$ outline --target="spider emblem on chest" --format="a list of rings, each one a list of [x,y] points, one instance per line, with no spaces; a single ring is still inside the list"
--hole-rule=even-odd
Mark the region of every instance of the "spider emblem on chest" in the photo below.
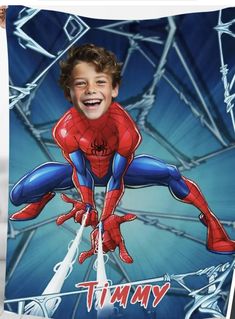
[[[102,139],[101,141],[97,141],[96,138],[91,144],[91,151],[92,155],[101,156],[99,155],[103,156],[106,155],[108,150],[107,145],[108,145],[106,141]]]

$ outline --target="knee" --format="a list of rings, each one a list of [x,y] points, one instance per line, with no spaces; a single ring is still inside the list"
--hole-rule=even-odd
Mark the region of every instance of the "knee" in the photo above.
[[[16,206],[18,206],[22,204],[23,204],[22,191],[22,185],[19,183],[17,183],[12,189],[10,193],[10,199],[12,203]]]
[[[175,180],[179,180],[181,179],[181,175],[177,167],[173,165],[168,165],[168,169],[170,177],[171,178]]]
[[[189,190],[187,186],[182,177],[182,176],[177,168],[178,167],[176,167],[172,165],[168,165],[170,166],[169,171],[170,173],[169,188],[171,192],[174,196],[175,197],[180,200],[184,199],[188,194],[189,192]]]

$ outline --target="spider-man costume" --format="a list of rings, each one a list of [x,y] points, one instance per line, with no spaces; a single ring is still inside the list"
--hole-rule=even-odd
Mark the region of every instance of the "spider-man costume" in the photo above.
[[[91,233],[91,240],[92,246],[90,250],[80,254],[79,259],[81,263],[95,252],[95,245],[97,238],[98,215],[95,207],[94,186],[106,186],[104,205],[100,218],[103,235],[103,251],[108,252],[119,246],[120,258],[129,264],[133,261],[127,250],[120,229],[120,223],[133,220],[136,216],[132,214],[121,217],[114,214],[115,209],[123,195],[124,187],[133,188],[159,185],[167,186],[175,198],[195,206],[201,211],[200,219],[208,228],[207,248],[213,252],[222,253],[235,253],[235,242],[230,240],[222,226],[211,210],[196,184],[180,174],[176,167],[168,164],[157,158],[145,155],[134,156],[135,151],[141,141],[141,137],[135,123],[124,109],[118,103],[113,102],[107,112],[97,119],[91,121],[73,107],[65,113],[56,125],[53,131],[54,139],[61,149],[68,163],[46,163],[40,166],[22,178],[13,188],[10,195],[12,203],[16,205],[28,203],[26,207],[11,216],[11,220],[25,220],[32,219],[38,216],[45,205],[52,199],[55,191],[76,187],[81,196],[81,201],[76,201],[67,197],[66,195],[62,195],[62,199],[74,205],[69,213],[59,216],[57,220],[58,226],[73,216],[75,221],[81,223],[84,212],[89,211],[85,226],[91,225],[94,229]]]

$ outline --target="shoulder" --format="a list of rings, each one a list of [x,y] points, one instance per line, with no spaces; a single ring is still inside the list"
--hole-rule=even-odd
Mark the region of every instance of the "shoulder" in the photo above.
[[[130,125],[132,127],[136,127],[136,125],[134,121],[125,109],[118,103],[115,102],[111,105],[110,110],[110,115],[115,122],[118,127],[122,127],[124,126],[126,127]]]
[[[53,135],[54,138],[59,141],[59,140],[63,139],[63,138],[68,132],[70,128],[70,127],[73,123],[73,114],[72,109],[69,109],[58,121],[55,125],[52,131]]]
[[[120,135],[121,135],[128,130],[129,132],[133,133],[133,135],[137,134],[137,135],[141,134],[139,132],[136,124],[132,118],[129,114],[121,105],[117,103],[113,103],[111,107],[110,114]]]
[[[54,127],[52,131],[53,137],[58,145],[63,149],[68,152],[71,147],[71,151],[75,146],[71,144],[74,139],[73,136],[76,135],[77,125],[78,124],[79,126],[79,114],[74,108],[70,108],[58,121]]]
[[[129,114],[125,111],[123,107],[117,103],[112,104],[111,113],[112,118],[114,118],[116,129],[117,127],[119,138],[119,144],[118,151],[121,155],[126,156],[128,156],[133,153],[140,143],[141,141],[141,136],[136,124]]]

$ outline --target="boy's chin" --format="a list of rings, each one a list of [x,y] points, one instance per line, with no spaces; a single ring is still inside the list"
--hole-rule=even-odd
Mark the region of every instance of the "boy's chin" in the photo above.
[[[86,117],[87,118],[90,120],[95,120],[100,118],[105,112],[83,112],[83,113]]]

